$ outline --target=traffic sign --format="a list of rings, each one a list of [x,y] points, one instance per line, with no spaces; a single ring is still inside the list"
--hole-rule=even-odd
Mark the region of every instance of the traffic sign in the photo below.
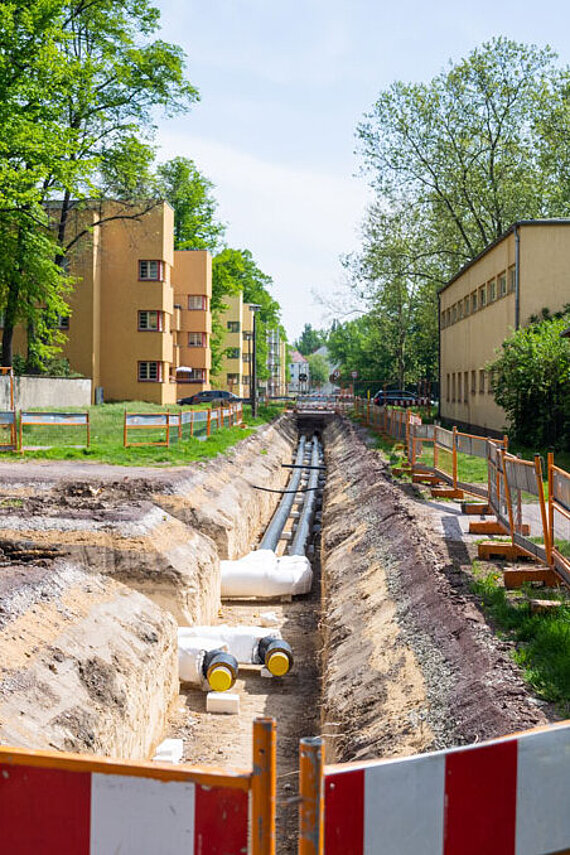
[[[351,376],[353,379],[357,379],[358,377],[358,371],[353,371],[351,372]]]

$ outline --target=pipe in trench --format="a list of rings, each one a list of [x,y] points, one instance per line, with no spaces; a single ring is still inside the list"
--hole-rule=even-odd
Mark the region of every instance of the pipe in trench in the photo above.
[[[302,470],[301,468],[294,468],[288,487],[289,492],[284,495],[259,545],[258,549],[262,550],[265,549],[276,551],[278,546],[281,535],[288,519],[295,499],[296,491],[299,486]],[[299,443],[295,461],[295,466],[301,466],[304,460],[305,448],[305,436],[301,436]]]
[[[310,534],[313,515],[316,503],[318,482],[320,473],[319,467],[319,445],[318,438],[315,436],[312,441],[311,467],[315,467],[310,470],[308,489],[294,537],[289,550],[289,555],[305,555],[306,545]]]

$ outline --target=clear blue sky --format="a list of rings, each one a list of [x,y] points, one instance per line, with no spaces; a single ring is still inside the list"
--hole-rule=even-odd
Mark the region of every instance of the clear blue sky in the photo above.
[[[325,300],[343,288],[344,275],[338,257],[358,247],[358,231],[367,199],[366,183],[359,177],[354,135],[355,126],[380,91],[396,79],[429,80],[449,62],[465,55],[478,44],[497,34],[542,46],[550,43],[565,63],[570,61],[570,5],[567,0],[454,2],[450,0],[383,2],[375,0],[208,0],[154,0],[162,12],[163,38],[181,44],[188,57],[189,78],[200,91],[201,100],[185,117],[161,121],[158,138],[161,160],[177,155],[190,157],[215,184],[221,219],[228,223],[227,239],[230,246],[250,249],[261,268],[275,279],[274,294],[282,306],[284,322],[291,339],[298,335],[306,321],[320,327],[332,319],[315,292]],[[343,301],[350,308],[348,294]]]

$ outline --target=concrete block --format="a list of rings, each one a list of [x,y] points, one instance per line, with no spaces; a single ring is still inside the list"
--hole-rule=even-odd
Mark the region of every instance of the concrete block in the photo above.
[[[153,757],[153,761],[158,762],[180,763],[182,761],[183,753],[183,740],[176,738],[168,738],[159,744]]]
[[[207,695],[207,712],[211,713],[232,714],[239,714],[240,706],[240,698],[237,693],[223,692],[209,692]]]

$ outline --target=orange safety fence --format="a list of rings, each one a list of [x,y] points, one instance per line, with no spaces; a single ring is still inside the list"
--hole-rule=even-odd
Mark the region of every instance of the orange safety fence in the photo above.
[[[17,420],[15,411],[4,411],[0,413],[0,450],[13,451],[17,449],[18,443]]]
[[[124,418],[123,441],[124,447],[155,446],[169,447],[172,443],[177,442],[180,437],[180,419],[178,413],[163,412],[143,413],[129,413],[125,411]],[[137,438],[133,440],[133,431]]]
[[[119,852],[153,855],[163,852],[178,852],[190,855],[214,855],[249,852],[253,855],[275,855],[276,728],[274,719],[261,718],[254,720],[252,770],[227,770],[148,762],[124,762],[84,755],[0,747],[0,824],[2,831],[2,852],[32,855],[42,852],[72,853],[78,855]]]
[[[548,453],[548,477],[549,493],[548,508],[552,566],[565,583],[570,588],[570,474],[554,464],[554,454]]]
[[[89,412],[53,412],[49,411],[41,412],[21,411],[19,421],[19,449],[21,453],[32,450],[66,446],[78,448],[89,447],[91,437]],[[78,442],[81,438],[81,434],[77,435],[79,430],[84,431],[84,442]]]

